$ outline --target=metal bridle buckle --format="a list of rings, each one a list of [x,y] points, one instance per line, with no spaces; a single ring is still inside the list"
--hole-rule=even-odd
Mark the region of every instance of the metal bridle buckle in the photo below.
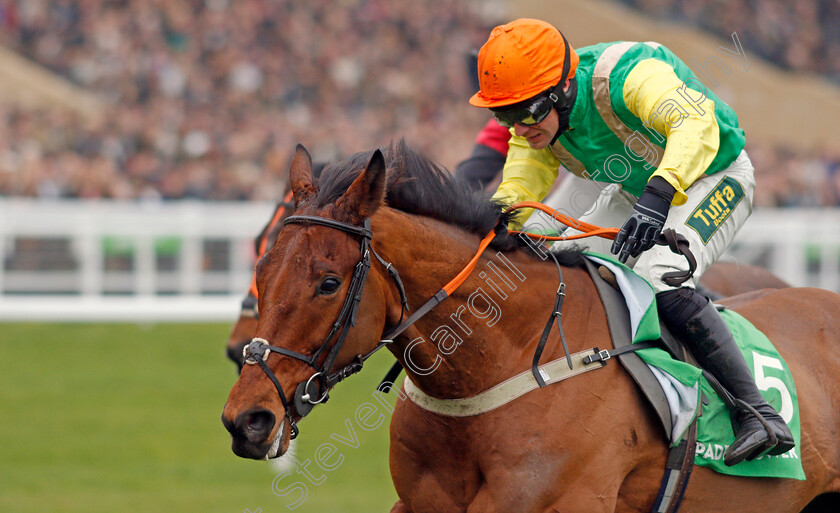
[[[600,350],[598,354],[599,360],[605,363],[609,358],[610,360],[611,356],[608,351],[609,350]]]
[[[257,363],[256,357],[261,357],[265,361],[270,353],[266,339],[254,338],[251,342],[243,347],[243,351],[244,363],[253,365]]]

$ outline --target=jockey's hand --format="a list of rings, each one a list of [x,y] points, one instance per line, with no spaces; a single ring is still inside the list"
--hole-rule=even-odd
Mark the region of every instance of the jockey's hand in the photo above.
[[[611,253],[619,255],[618,260],[624,264],[629,257],[637,257],[643,252],[651,248],[656,242],[664,226],[675,190],[665,179],[657,176],[651,179],[637,202],[631,214],[620,230],[611,248]]]
[[[513,237],[508,234],[509,228],[508,224],[511,220],[508,218],[501,218],[495,229],[496,235],[491,242],[492,247],[505,250],[510,250],[517,247],[516,237]]]

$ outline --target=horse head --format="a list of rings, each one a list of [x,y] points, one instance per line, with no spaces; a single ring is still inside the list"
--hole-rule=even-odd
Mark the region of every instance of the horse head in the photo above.
[[[370,333],[382,333],[388,316],[387,275],[380,266],[371,266],[369,219],[384,202],[387,175],[384,157],[379,150],[373,152],[363,170],[339,198],[321,198],[313,179],[311,159],[306,149],[299,145],[290,168],[290,182],[293,190],[294,214],[285,220],[276,242],[257,264],[256,279],[260,313],[255,336],[245,350],[245,364],[239,378],[231,391],[222,416],[223,423],[232,436],[232,448],[237,455],[257,459],[278,457],[284,453],[297,432],[296,423],[317,404],[327,399],[330,388],[361,365],[359,359],[377,345],[378,339],[371,338]]]

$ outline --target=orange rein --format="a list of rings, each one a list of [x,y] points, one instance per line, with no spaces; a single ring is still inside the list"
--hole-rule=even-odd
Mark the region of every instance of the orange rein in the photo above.
[[[505,213],[524,208],[531,208],[542,211],[554,219],[568,226],[585,233],[566,236],[562,235],[556,236],[550,236],[542,235],[521,231],[510,231],[510,233],[523,233],[531,239],[554,241],[572,240],[595,236],[603,237],[607,239],[614,240],[619,232],[619,228],[604,228],[586,223],[563,214],[541,203],[529,201],[525,201],[510,206]]]
[[[493,239],[495,238],[495,229],[489,232],[482,240],[476,253],[466,266],[448,283],[442,288],[449,295],[457,289],[469,276],[476,266],[480,257]]]
[[[560,213],[546,205],[536,202],[527,201],[514,204],[506,209],[505,213],[524,208],[532,208],[542,211],[561,223],[585,233],[568,236],[546,236],[522,231],[510,230],[509,233],[516,234],[524,234],[532,239],[554,241],[579,239],[589,237],[597,236],[613,240],[619,232],[619,228],[603,228],[583,222]],[[482,240],[476,253],[466,266],[448,283],[442,289],[449,296],[467,279],[477,265],[478,260],[495,236],[495,227]]]

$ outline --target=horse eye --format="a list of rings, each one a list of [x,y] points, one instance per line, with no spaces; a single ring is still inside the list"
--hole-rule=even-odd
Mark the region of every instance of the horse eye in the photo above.
[[[321,283],[318,290],[319,294],[328,295],[335,293],[341,285],[341,281],[334,277],[328,275]]]

